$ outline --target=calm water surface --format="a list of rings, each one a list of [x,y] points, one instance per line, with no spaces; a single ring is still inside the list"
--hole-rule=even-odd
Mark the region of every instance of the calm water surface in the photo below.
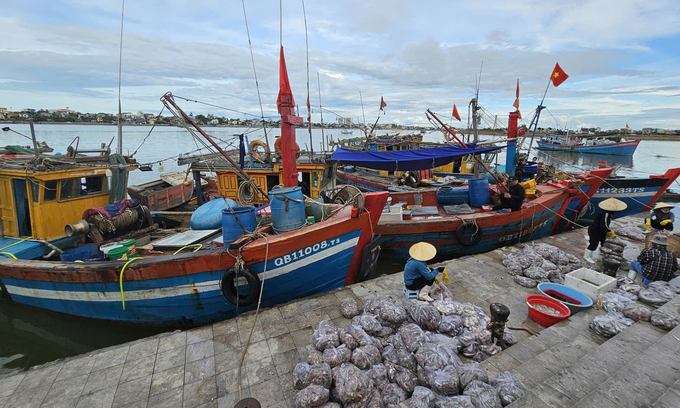
[[[157,329],[134,328],[69,317],[0,301],[0,375],[7,372],[117,344],[159,333]],[[563,169],[576,170],[595,167],[602,158],[616,168],[619,175],[644,177],[650,174],[662,174],[668,168],[680,165],[680,142],[642,141],[633,158],[589,155],[581,156],[554,152],[544,153],[535,149],[532,154],[538,156],[541,161],[562,165]],[[201,146],[185,129],[172,127],[156,127],[134,157],[140,163],[161,161],[164,171],[186,170],[186,166],[177,167],[176,156],[196,149]],[[65,153],[67,146],[78,136],[80,149],[99,148],[101,142],[109,143],[116,134],[116,126],[90,125],[35,125],[38,141],[45,141],[58,152]],[[124,151],[128,154],[134,152],[148,134],[151,127],[141,126],[124,127]],[[234,142],[234,135],[244,132],[253,132],[248,134],[250,141],[263,138],[263,132],[244,128],[206,128],[208,133],[229,143]],[[136,171],[130,174],[130,184],[137,184],[159,178],[159,163],[155,163],[153,172]],[[29,145],[30,141],[12,132],[0,132],[0,146],[11,144]],[[403,265],[381,257],[381,272],[403,271]],[[297,142],[303,150],[309,146],[309,135],[305,130],[297,129]],[[332,136],[334,140],[361,136],[357,129],[352,135],[342,135],[339,130],[324,131],[325,136]],[[313,129],[314,150],[319,151],[322,134],[321,129]],[[28,125],[8,125],[12,129],[28,136],[30,131]],[[425,141],[440,142],[444,139],[437,132],[424,136]],[[272,145],[274,137],[281,133],[275,128],[268,136]],[[676,182],[671,189],[680,192],[680,186]],[[499,154],[499,163],[504,164],[504,153]]]

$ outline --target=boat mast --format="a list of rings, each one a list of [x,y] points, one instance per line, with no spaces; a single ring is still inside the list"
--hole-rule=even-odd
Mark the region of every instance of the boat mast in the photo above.
[[[119,53],[119,70],[118,93],[118,106],[117,129],[117,134],[118,136],[116,153],[120,155],[124,154],[123,153],[122,132],[122,119],[121,96],[121,88],[122,66],[122,53],[123,37],[124,15],[124,8],[125,0],[122,1],[121,26],[120,34]]]
[[[317,73],[317,77],[318,89],[319,97],[320,117],[321,124],[322,138],[321,143],[322,155],[324,151],[325,153],[324,142],[325,136],[324,132],[323,119],[323,112],[320,89],[320,79],[318,71]]]
[[[551,79],[549,79],[546,89],[542,98],[536,110],[536,112],[530,124],[529,128],[531,131],[532,125],[533,127],[532,135],[531,137],[530,144],[527,151],[527,157],[529,157],[535,136],[537,128],[538,120],[539,120],[541,111],[546,108],[543,104],[545,98],[551,82]]]
[[[483,60],[480,67],[480,72],[478,77],[475,97],[472,102],[473,127],[474,136],[474,140],[475,146],[479,139],[478,132],[478,128],[477,113],[479,109],[478,105],[479,91],[483,66]],[[474,178],[479,178],[479,167],[475,165],[474,170]],[[482,161],[476,155],[475,157],[476,161]]]
[[[279,96],[277,100],[278,109],[281,116],[281,138],[282,160],[283,164],[282,169],[282,180],[284,187],[293,187],[298,186],[298,174],[296,166],[295,135],[295,126],[304,124],[302,118],[295,115],[294,109],[295,105],[288,77],[285,61],[283,46],[281,46],[280,55],[280,68],[279,72],[280,76],[279,80],[280,84]]]

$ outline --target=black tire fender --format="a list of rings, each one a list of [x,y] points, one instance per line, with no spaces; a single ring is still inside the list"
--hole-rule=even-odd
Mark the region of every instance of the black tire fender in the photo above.
[[[261,282],[257,274],[246,267],[242,267],[238,273],[235,266],[226,271],[221,280],[220,288],[223,295],[230,303],[239,306],[249,306],[257,301],[259,297],[261,286]],[[239,275],[244,277],[248,283],[249,291],[247,295],[242,295],[237,292],[235,283],[236,279]]]
[[[455,234],[456,238],[462,245],[467,246],[473,246],[477,244],[481,241],[483,236],[483,232],[481,228],[473,222],[469,221],[465,221],[457,228]],[[469,230],[473,231],[473,236],[469,239],[465,239],[465,232]]]

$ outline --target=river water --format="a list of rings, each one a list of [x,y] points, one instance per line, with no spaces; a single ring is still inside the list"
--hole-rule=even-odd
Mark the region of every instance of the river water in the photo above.
[[[38,364],[155,334],[159,330],[128,327],[97,322],[60,315],[7,303],[0,301],[0,374]],[[153,171],[149,172],[134,171],[130,175],[130,184],[137,184],[159,178],[160,165],[166,171],[186,170],[186,166],[176,166],[176,155],[192,151],[202,146],[185,129],[173,127],[156,127],[149,136],[150,126],[126,126],[123,131],[124,137],[124,153],[129,154],[139,149],[134,157],[140,163],[154,162]],[[680,165],[680,142],[642,141],[633,158],[611,156],[601,157],[589,155],[582,156],[553,152],[546,153],[536,150],[531,151],[542,161],[561,165],[563,169],[574,170],[597,167],[598,161],[603,159],[616,169],[618,175],[646,177],[650,174],[663,174],[666,169]],[[36,124],[35,130],[38,141],[45,141],[58,152],[65,153],[67,146],[72,143],[78,143],[81,150],[99,148],[101,143],[109,143],[117,134],[116,126],[96,125],[44,125]],[[256,129],[221,127],[205,128],[208,133],[228,143],[233,143],[238,140],[235,135],[246,132],[250,141],[263,138],[263,131]],[[312,136],[315,151],[319,151],[322,138],[343,139],[360,136],[360,131],[355,129],[351,135],[344,134],[338,129],[326,130],[314,129]],[[0,132],[0,146],[16,144],[29,146],[31,141],[13,132]],[[310,143],[308,131],[298,128],[296,140],[302,149],[307,149]],[[400,271],[404,266],[382,258],[380,264],[387,271]],[[11,129],[25,135],[30,135],[29,125],[9,125]],[[431,133],[424,136],[424,140],[434,142],[444,141],[440,133]],[[267,133],[272,146],[275,135],[281,134],[277,128]],[[500,153],[499,163],[504,163],[504,153]],[[680,192],[680,185],[674,184],[672,189]]]

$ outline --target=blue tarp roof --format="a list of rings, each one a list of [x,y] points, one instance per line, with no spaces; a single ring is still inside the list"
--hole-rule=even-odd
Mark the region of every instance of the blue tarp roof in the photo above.
[[[394,151],[382,151],[378,152],[368,151],[353,151],[340,148],[336,149],[331,159],[339,161],[345,164],[358,166],[373,169],[391,171],[401,171],[424,170],[430,169],[450,163],[468,154],[478,154],[500,149],[507,146],[502,146],[483,148],[466,148],[459,147],[448,146],[441,147]]]

